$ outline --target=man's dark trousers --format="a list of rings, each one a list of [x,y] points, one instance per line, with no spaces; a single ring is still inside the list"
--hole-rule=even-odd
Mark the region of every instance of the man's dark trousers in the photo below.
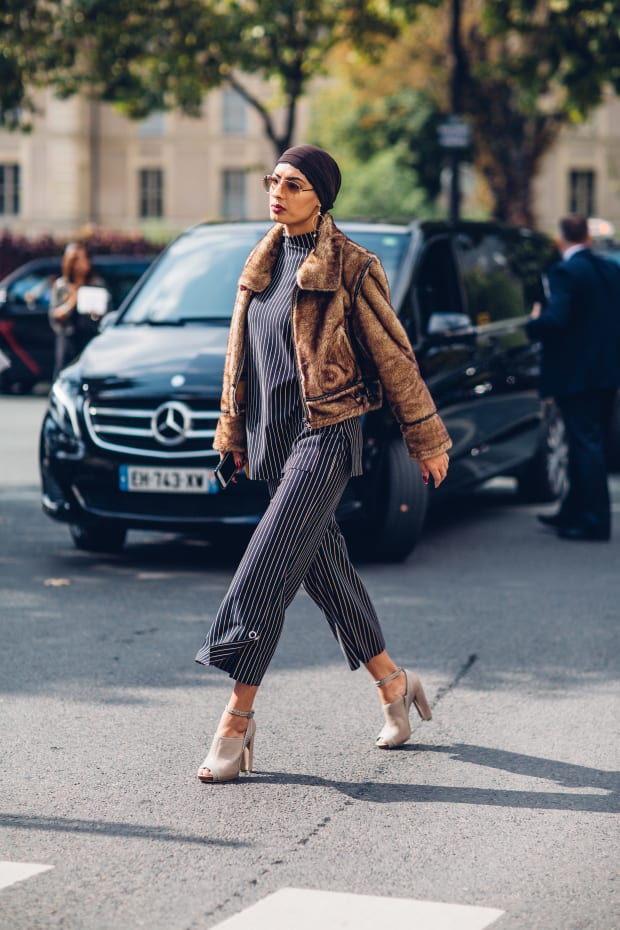
[[[611,527],[610,503],[607,474],[606,442],[616,388],[577,394],[557,399],[565,424],[569,446],[569,491],[561,506],[558,521],[565,526],[575,526],[598,538],[609,538]]]
[[[588,248],[579,245],[572,256],[553,266],[549,272],[550,301],[539,317],[528,322],[527,331],[531,338],[542,342],[541,389],[542,396],[555,398],[564,417],[569,445],[569,476],[571,488],[559,514],[559,533],[569,538],[608,539],[610,531],[610,507],[605,462],[605,445],[614,397],[620,384],[620,265],[595,254]]]

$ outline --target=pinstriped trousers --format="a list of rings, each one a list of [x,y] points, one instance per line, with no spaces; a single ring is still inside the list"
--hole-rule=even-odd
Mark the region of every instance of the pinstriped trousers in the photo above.
[[[309,448],[316,436],[296,443],[280,479],[269,482],[270,503],[250,541],[203,646],[196,655],[197,662],[222,668],[237,682],[259,686],[274,654],[283,627],[285,612],[302,584],[324,614],[351,668],[357,668],[385,649],[385,643],[377,616],[364,585],[350,562],[345,543],[334,517],[336,508],[351,474],[351,452],[342,430],[332,428]]]

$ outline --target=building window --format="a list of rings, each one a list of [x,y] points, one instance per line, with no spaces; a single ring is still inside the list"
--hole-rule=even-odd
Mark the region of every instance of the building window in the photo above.
[[[245,135],[247,131],[247,106],[246,102],[237,91],[230,87],[224,87],[222,91],[222,130],[223,134],[228,135],[234,134],[241,135]]]
[[[223,173],[223,185],[222,214],[225,219],[246,219],[246,173],[242,170],[225,170]]]
[[[589,217],[597,216],[596,205],[596,176],[594,170],[571,170],[569,176],[569,212]]]
[[[165,132],[165,113],[162,111],[154,111],[138,124],[138,134],[141,138],[156,137],[163,136]]]
[[[16,164],[0,164],[0,214],[9,215],[18,215],[20,211],[20,166]]]
[[[140,188],[139,197],[139,214],[141,218],[161,218],[163,215],[163,169],[148,168],[150,169],[141,169],[139,173],[139,184]]]

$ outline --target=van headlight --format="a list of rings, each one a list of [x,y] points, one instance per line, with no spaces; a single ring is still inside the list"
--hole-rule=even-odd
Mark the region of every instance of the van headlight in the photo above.
[[[76,439],[81,439],[81,432],[76,404],[79,390],[76,384],[60,378],[53,384],[50,396],[49,411],[51,417],[63,433],[69,437]]]

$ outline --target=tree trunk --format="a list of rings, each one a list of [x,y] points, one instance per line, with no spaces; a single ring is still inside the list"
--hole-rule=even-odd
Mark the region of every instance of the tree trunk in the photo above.
[[[487,79],[482,81],[473,80],[468,87],[466,110],[470,116],[476,152],[476,164],[487,180],[494,202],[493,214],[495,219],[515,225],[536,226],[536,212],[533,200],[533,183],[543,157],[555,141],[564,121],[554,115],[526,114],[519,110],[511,87],[504,83]]]
[[[289,76],[286,82],[284,130],[278,131],[273,115],[260,99],[249,91],[233,73],[228,73],[225,79],[258,114],[263,124],[264,130],[266,135],[272,143],[275,160],[283,152],[291,146],[296,126],[297,110],[298,103],[303,91],[303,81],[301,74]]]

